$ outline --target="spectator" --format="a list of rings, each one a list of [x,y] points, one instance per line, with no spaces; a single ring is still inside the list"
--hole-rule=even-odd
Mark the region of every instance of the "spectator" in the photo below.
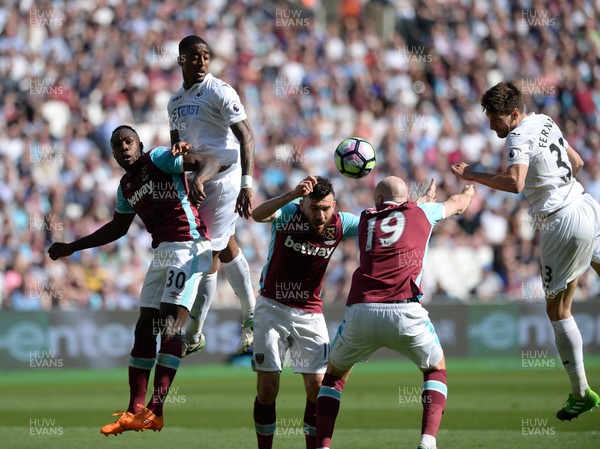
[[[459,190],[458,181],[446,173],[452,161],[478,162],[490,170],[499,168],[501,143],[480,118],[479,97],[489,86],[506,79],[523,89],[533,110],[550,114],[585,161],[581,181],[590,192],[600,192],[600,32],[600,10],[592,0],[534,2],[487,0],[472,3],[456,0],[435,3],[430,0],[386,0],[384,15],[397,18],[396,28],[375,28],[364,2],[352,2],[352,9],[330,11],[324,23],[312,11],[298,7],[293,25],[278,21],[269,1],[150,1],[81,3],[41,2],[41,6],[10,0],[0,7],[0,267],[0,308],[15,308],[26,302],[24,279],[29,272],[47,272],[40,288],[52,290],[26,305],[38,308],[128,308],[137,296],[149,261],[145,233],[132,231],[100,257],[96,252],[48,268],[40,254],[57,235],[66,240],[96,229],[114,211],[113,193],[120,174],[105,143],[112,128],[123,122],[138,128],[149,148],[168,144],[167,100],[180,84],[174,44],[188,34],[205,35],[218,44],[210,71],[237,87],[253,126],[256,144],[255,193],[257,204],[292,188],[310,172],[333,179],[341,209],[357,213],[368,204],[369,191],[379,179],[390,174],[399,175],[417,190],[433,176],[439,184],[438,202],[445,200],[446,192]],[[510,299],[523,299],[522,284],[537,275],[537,237],[514,220],[524,212],[520,195],[506,199],[482,188],[475,200],[482,204],[431,241],[431,249],[443,254],[453,247],[455,257],[493,253],[493,260],[480,256],[476,268],[485,285],[478,289],[457,289],[431,279],[438,298],[475,299],[497,295]],[[377,171],[361,181],[348,180],[336,174],[331,154],[339,141],[355,133],[370,140],[379,153]],[[266,253],[267,231],[256,223],[239,221],[237,234],[257,281]],[[344,281],[356,266],[355,252],[345,247],[335,258],[325,285],[325,301],[343,301],[348,287]],[[236,307],[233,291],[224,283],[218,287],[215,307]],[[582,292],[598,294],[600,282],[593,276],[582,278]],[[444,273],[445,267],[431,266],[432,273]],[[99,281],[85,274],[98,269]]]

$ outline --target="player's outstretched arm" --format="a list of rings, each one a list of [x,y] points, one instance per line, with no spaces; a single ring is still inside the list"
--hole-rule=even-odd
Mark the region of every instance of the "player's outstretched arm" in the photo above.
[[[112,220],[93,233],[69,243],[56,242],[52,244],[48,250],[48,254],[52,260],[56,260],[61,257],[67,257],[77,251],[89,248],[101,246],[114,241],[126,234],[135,216],[135,213],[125,214],[115,212]]]
[[[429,186],[425,193],[417,199],[417,203],[431,202],[435,202],[436,200],[436,184],[435,179],[432,178]]]
[[[255,208],[252,212],[252,218],[258,222],[272,222],[275,218],[275,213],[284,206],[297,198],[306,196],[311,192],[313,187],[318,181],[312,176],[308,176],[299,183],[293,190],[266,201]]]
[[[199,205],[204,200],[206,196],[204,191],[203,184],[213,178],[219,171],[220,165],[217,159],[212,157],[199,155],[194,153],[188,153],[183,156],[183,167],[185,171],[191,171],[195,173],[190,186],[189,198],[191,203],[195,205]]]
[[[255,149],[253,133],[247,118],[230,126],[232,131],[240,143],[240,160],[242,172],[242,178],[241,189],[236,202],[236,212],[242,217],[249,219],[252,213],[253,203],[252,177],[254,165],[254,157]]]
[[[491,188],[512,193],[520,193],[524,187],[528,166],[524,164],[514,164],[508,167],[506,171],[501,173],[493,174],[482,172],[475,172],[467,163],[462,162],[451,165],[451,170],[455,175],[467,181],[476,182],[487,186]]]
[[[474,194],[474,189],[473,185],[466,185],[460,194],[455,194],[449,197],[444,203],[445,214],[445,218],[447,218],[454,215],[463,213],[470,205]]]

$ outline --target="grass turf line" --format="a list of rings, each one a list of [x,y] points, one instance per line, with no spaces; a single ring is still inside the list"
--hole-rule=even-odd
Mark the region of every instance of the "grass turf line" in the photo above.
[[[161,449],[202,448],[256,448],[252,417],[252,405],[255,394],[255,375],[247,368],[234,368],[222,365],[188,366],[183,364],[165,406],[165,427],[162,432],[126,433],[117,437],[104,437],[98,432],[101,426],[113,420],[111,412],[126,406],[128,394],[127,369],[107,370],[33,370],[17,373],[3,373],[0,378],[3,394],[0,403],[0,440],[3,447],[19,449],[101,447],[121,448],[148,443]],[[520,367],[520,360],[448,360],[449,399],[438,440],[440,449],[502,448],[559,449],[575,444],[578,449],[597,449],[600,436],[600,412],[587,413],[570,423],[562,423],[553,417],[566,398],[569,388],[564,368],[527,370]],[[344,390],[341,409],[334,438],[334,448],[415,448],[419,437],[421,407],[416,398],[423,379],[414,365],[404,361],[378,361],[358,365]],[[288,371],[284,372],[277,404],[279,427],[273,448],[289,449],[304,448],[304,439],[299,432],[305,399],[301,379]],[[587,357],[585,365],[593,387],[600,376],[600,357]],[[39,423],[53,419],[54,433],[61,427],[61,435],[48,436]]]

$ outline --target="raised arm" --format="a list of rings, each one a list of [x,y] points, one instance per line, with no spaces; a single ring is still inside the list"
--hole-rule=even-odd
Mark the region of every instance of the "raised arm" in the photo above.
[[[431,202],[435,202],[436,200],[436,184],[435,179],[432,178],[429,186],[425,193],[416,200],[417,203]]]
[[[491,188],[512,193],[520,193],[524,187],[528,166],[524,164],[514,164],[508,167],[505,172],[494,174],[474,171],[468,164],[462,162],[451,165],[451,170],[455,175],[467,181],[476,182],[487,186]]]
[[[123,214],[118,212],[115,212],[112,220],[91,234],[87,235],[70,243],[54,242],[47,251],[52,260],[56,260],[61,257],[67,257],[77,251],[100,246],[114,241],[126,234],[135,216],[134,213]]]
[[[455,194],[451,196],[444,202],[445,215],[444,219],[454,215],[463,213],[467,209],[471,203],[474,193],[474,189],[473,185],[467,185],[460,194]]]
[[[230,128],[240,143],[240,161],[242,172],[242,176],[241,189],[236,202],[236,212],[241,216],[247,219],[251,216],[253,206],[252,199],[253,201],[252,179],[254,163],[254,142],[253,133],[247,118],[230,126]]]
[[[255,208],[252,212],[252,218],[258,222],[269,222],[274,221],[276,212],[284,206],[297,198],[306,196],[311,192],[313,187],[317,182],[316,178],[309,176],[304,179],[292,190],[266,201]]]

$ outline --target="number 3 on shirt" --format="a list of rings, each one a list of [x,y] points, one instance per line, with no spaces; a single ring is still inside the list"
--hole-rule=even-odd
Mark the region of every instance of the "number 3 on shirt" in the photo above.
[[[378,238],[379,243],[381,247],[389,247],[398,241],[402,235],[405,228],[405,218],[401,211],[395,211],[381,221],[379,225],[381,233],[384,235]],[[373,236],[375,232],[375,227],[377,223],[377,216],[367,221],[367,236],[365,250],[369,251],[373,249]]]

